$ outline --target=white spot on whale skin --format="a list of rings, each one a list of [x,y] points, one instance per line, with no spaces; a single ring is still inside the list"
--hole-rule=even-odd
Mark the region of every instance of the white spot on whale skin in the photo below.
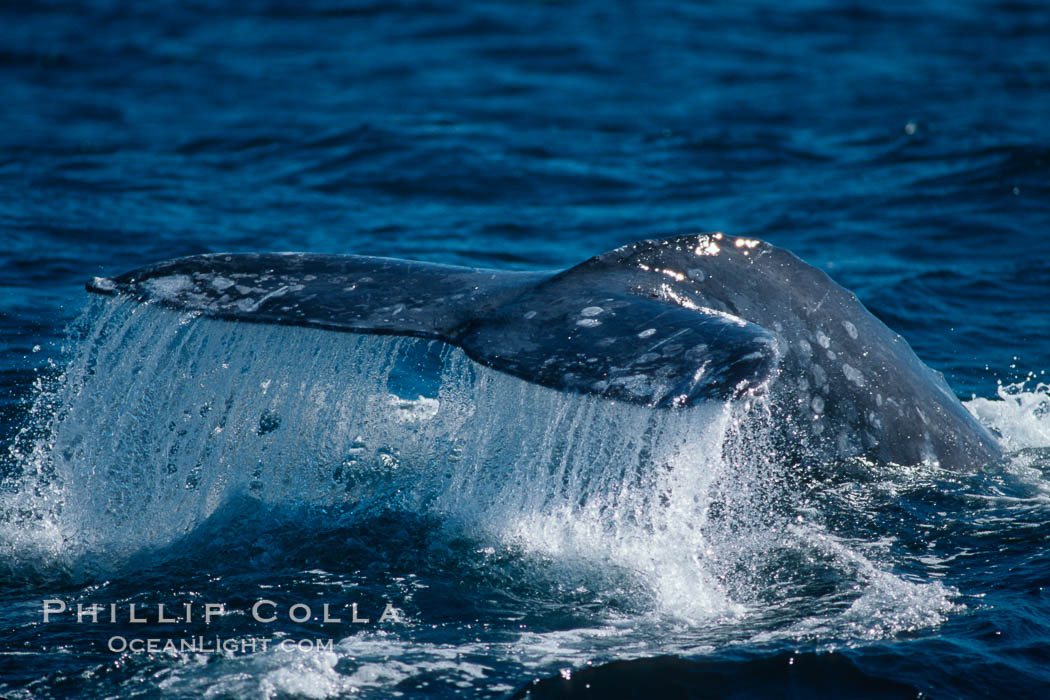
[[[927,418],[923,412],[917,407],[914,408],[916,413],[924,424],[928,424],[929,422]]]
[[[695,345],[687,351],[684,356],[687,361],[697,362],[706,361],[709,355],[709,348],[706,344],[700,343]]]
[[[533,318],[538,314],[535,310],[530,310],[524,314],[524,318],[527,320],[531,320]]]
[[[836,444],[839,452],[844,455],[852,453],[856,451],[846,431],[840,431],[836,438]]]
[[[254,301],[248,298],[239,300],[236,304],[239,309],[245,312],[252,312],[256,311],[266,302],[273,298],[279,297],[290,291],[301,291],[303,287],[296,284],[294,285],[285,285],[264,295],[264,296]]]
[[[601,325],[601,321],[591,318],[585,318],[577,321],[576,324],[577,326],[586,327],[593,327]]]
[[[235,284],[233,281],[221,276],[216,276],[211,281],[211,286],[219,291],[224,291]]]
[[[819,345],[825,349],[828,349],[830,346],[830,337],[820,330],[816,331],[816,339]]]
[[[655,328],[651,328],[644,330],[636,335],[640,338],[647,338],[653,336],[657,332]]]
[[[583,309],[582,308],[581,315],[585,317],[593,317],[598,315],[603,312],[603,308],[596,306],[590,306]]]
[[[697,282],[703,282],[707,276],[702,269],[696,268],[692,268],[687,270],[687,274],[689,278]]]
[[[826,374],[824,370],[820,365],[815,364],[810,367],[811,369],[816,387],[822,386],[826,384]]]
[[[841,323],[850,337],[855,340],[858,338],[858,332],[856,326],[848,320]]]
[[[657,353],[646,353],[637,358],[637,363],[648,363],[660,359],[661,355]]]
[[[820,396],[813,396],[811,403],[811,407],[816,414],[822,414],[825,406],[823,398]]]
[[[173,276],[161,277],[148,280],[143,284],[151,294],[161,299],[173,299],[182,293],[195,288],[192,281],[187,275],[171,275]]]
[[[842,369],[843,373],[847,379],[859,387],[864,387],[866,383],[865,379],[862,373],[848,364],[843,364]]]

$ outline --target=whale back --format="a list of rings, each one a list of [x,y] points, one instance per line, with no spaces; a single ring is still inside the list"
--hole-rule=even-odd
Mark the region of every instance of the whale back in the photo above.
[[[658,294],[689,304],[703,305],[747,320],[773,334],[779,353],[779,377],[771,386],[773,408],[788,440],[824,454],[870,457],[879,461],[909,464],[932,460],[958,468],[981,466],[1002,456],[997,440],[963,407],[943,377],[920,361],[904,338],[887,327],[861,304],[855,295],[791,253],[759,240],[712,234],[630,244],[588,262],[621,270],[634,269],[662,277],[654,288]]]

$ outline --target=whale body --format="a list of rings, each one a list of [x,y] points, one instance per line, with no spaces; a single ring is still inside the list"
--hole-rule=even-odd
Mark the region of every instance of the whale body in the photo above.
[[[297,325],[343,332],[405,335],[439,340],[457,346],[478,363],[550,388],[670,410],[685,410],[698,402],[760,399],[768,405],[785,443],[838,458],[862,457],[901,465],[933,460],[949,468],[971,469],[1001,457],[999,443],[960,403],[941,375],[923,364],[904,339],[869,313],[853,294],[789,252],[762,241],[714,233],[644,241],[617,248],[565,270],[542,272],[497,271],[377,257],[292,253],[199,255],[158,263],[111,278],[95,278],[86,285],[90,292],[120,295],[230,321]]]

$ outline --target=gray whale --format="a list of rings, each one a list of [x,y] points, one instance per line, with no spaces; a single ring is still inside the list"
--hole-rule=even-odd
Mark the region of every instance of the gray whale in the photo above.
[[[854,295],[794,255],[765,242],[715,233],[637,242],[597,256],[564,271],[506,272],[375,257],[300,254],[210,254],[165,261],[111,278],[95,278],[86,285],[91,292],[122,295],[226,320],[307,326],[343,332],[405,335],[436,339],[457,346],[479,363],[544,386],[664,409],[681,409],[702,401],[765,397],[787,443],[840,458],[861,457],[907,465],[931,459],[953,469],[975,468],[1001,457],[999,444],[962,406],[940,374],[923,364],[904,340],[869,313]]]

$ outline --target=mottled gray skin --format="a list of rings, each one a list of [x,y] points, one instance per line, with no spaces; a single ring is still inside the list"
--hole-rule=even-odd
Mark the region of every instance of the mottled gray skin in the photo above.
[[[627,246],[584,263],[678,273],[655,283],[654,290],[671,298],[681,298],[740,317],[771,332],[779,354],[777,376],[768,383],[774,413],[783,422],[784,435],[824,454],[841,457],[864,456],[886,463],[911,464],[933,459],[950,468],[969,469],[984,465],[1001,457],[1001,447],[961,404],[941,375],[922,363],[904,339],[868,312],[853,294],[789,252],[760,241],[711,234]]]
[[[182,258],[87,284],[92,292],[120,294],[230,320],[298,325],[350,332],[407,335],[438,339],[460,347],[477,362],[546,386],[662,408],[685,407],[701,401],[767,395],[784,437],[805,450],[838,457],[862,456],[906,465],[932,459],[952,468],[974,468],[1000,457],[1000,447],[961,405],[940,375],[922,364],[903,339],[872,316],[852,294],[790,253],[756,240],[706,234],[630,244],[560,272],[501,272],[380,258],[297,254],[221,254]]]
[[[773,337],[761,328],[713,310],[698,313],[650,292],[632,268],[602,265],[593,260],[564,272],[502,272],[373,257],[290,254],[220,254],[190,257],[161,263],[109,279],[97,278],[87,285],[92,292],[128,294],[142,300],[231,320],[298,325],[346,332],[406,335],[437,339],[459,346],[475,361],[546,386],[654,406],[684,406],[703,399],[725,399],[764,385],[777,364]]]

